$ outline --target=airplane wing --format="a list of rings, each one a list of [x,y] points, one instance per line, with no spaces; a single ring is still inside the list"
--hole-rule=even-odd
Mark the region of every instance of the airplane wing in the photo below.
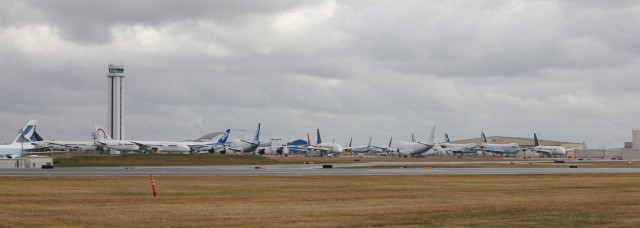
[[[504,152],[500,150],[493,150],[481,149],[477,149],[484,152],[487,152],[497,154],[501,154]]]
[[[76,150],[83,148],[79,146],[74,144],[64,144],[52,142],[48,142],[48,144],[62,147],[74,150]]]
[[[150,148],[155,146],[157,147],[161,145],[147,144],[143,143],[134,141],[130,141],[130,142],[135,144],[142,150],[150,149]]]
[[[422,144],[428,146],[434,147],[435,145],[435,143],[430,143],[416,142],[417,143]]]
[[[532,150],[535,152],[539,154],[550,155],[552,152],[549,150],[541,150],[537,149],[539,150]]]
[[[248,144],[255,145],[256,145],[256,143],[249,141],[243,140],[239,140],[241,141]]]

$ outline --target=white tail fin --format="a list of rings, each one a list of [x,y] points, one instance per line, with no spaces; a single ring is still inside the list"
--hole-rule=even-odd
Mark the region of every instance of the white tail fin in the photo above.
[[[252,144],[256,144],[259,145],[260,143],[260,129],[261,125],[262,124],[258,123],[258,128],[257,126],[256,134],[252,142]]]
[[[33,135],[35,131],[37,123],[37,120],[31,120],[24,128],[20,130],[17,137],[14,141],[13,144],[20,143],[29,143],[31,142],[31,138]]]
[[[434,142],[434,138],[435,134],[436,125],[433,125],[432,129],[430,133],[429,140],[429,141],[427,142],[432,143]]]
[[[94,127],[95,130],[94,131],[96,138],[99,141],[97,142],[111,141],[113,140],[110,136],[101,126],[96,124]]]

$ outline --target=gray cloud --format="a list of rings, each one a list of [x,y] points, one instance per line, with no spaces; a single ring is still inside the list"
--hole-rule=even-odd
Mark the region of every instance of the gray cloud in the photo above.
[[[109,1],[8,1],[0,11],[0,65],[2,69],[0,124],[0,141],[12,141],[17,129],[33,117],[40,120],[39,131],[55,139],[87,139],[93,123],[106,124],[106,64],[122,61],[126,66],[126,135],[140,139],[185,139],[228,128],[253,130],[258,122],[263,122],[265,133],[275,138],[295,139],[320,128],[326,138],[346,143],[350,137],[363,143],[372,135],[376,144],[385,145],[390,137],[408,140],[412,131],[424,140],[434,123],[457,139],[475,137],[484,129],[488,134],[528,137],[535,131],[542,133],[544,138],[582,142],[597,147],[611,140],[616,146],[630,140],[629,130],[640,124],[633,114],[639,112],[636,72],[639,68],[637,34],[640,5],[634,1],[605,4],[598,1],[411,1],[395,2],[373,1],[282,1],[258,2],[224,1],[205,2],[195,1]]]

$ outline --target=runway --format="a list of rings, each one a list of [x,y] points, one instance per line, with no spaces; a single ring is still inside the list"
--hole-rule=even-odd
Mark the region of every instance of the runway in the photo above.
[[[155,175],[182,176],[308,176],[331,175],[335,176],[344,175],[476,175],[509,174],[600,174],[640,173],[640,168],[586,168],[582,167],[576,168],[532,168],[435,168],[429,169],[421,167],[415,168],[376,168],[376,166],[403,165],[454,164],[447,162],[405,162],[401,163],[395,162],[372,162],[370,163],[336,164],[331,164],[334,168],[323,168],[323,164],[259,165],[200,166],[160,167],[125,167],[103,168],[65,168],[43,169],[0,169],[0,176],[132,176]]]

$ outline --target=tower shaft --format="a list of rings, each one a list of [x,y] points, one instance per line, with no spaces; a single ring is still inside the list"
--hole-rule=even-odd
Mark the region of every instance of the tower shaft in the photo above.
[[[109,64],[108,68],[110,72],[107,74],[109,87],[108,90],[108,114],[109,122],[107,127],[113,139],[118,140],[122,140],[124,137],[124,125],[123,121],[124,109],[124,99],[123,95],[124,91],[124,65],[117,65]]]

